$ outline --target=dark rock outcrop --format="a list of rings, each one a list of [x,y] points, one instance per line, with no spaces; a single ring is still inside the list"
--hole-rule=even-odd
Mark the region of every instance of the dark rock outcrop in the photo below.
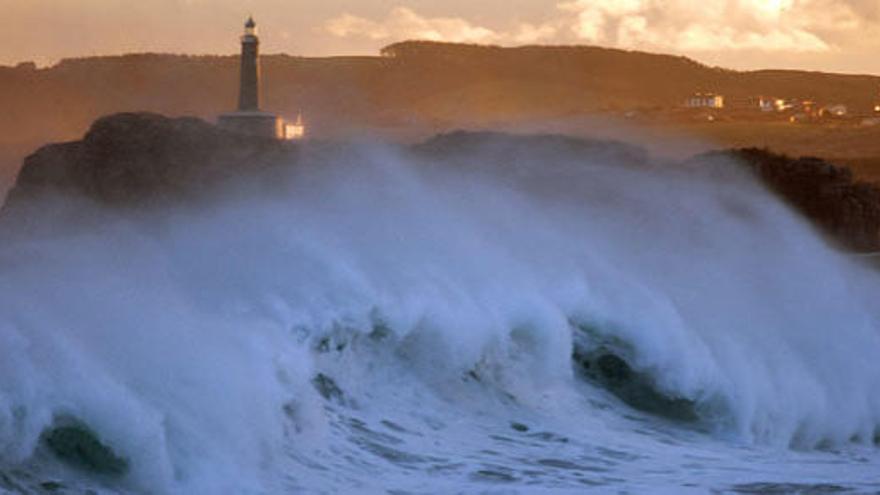
[[[733,159],[749,168],[764,183],[840,245],[850,250],[864,252],[880,250],[880,188],[874,184],[856,180],[848,168],[835,165],[819,158],[810,157],[794,158],[761,149],[747,148],[736,150],[712,153],[695,158],[693,162]]]
[[[125,113],[102,118],[96,121],[81,141],[44,146],[26,159],[7,201],[7,205],[46,192],[62,192],[82,195],[102,203],[117,205],[140,204],[196,194],[203,188],[249,169],[257,168],[277,161],[278,157],[292,151],[291,145],[277,141],[234,134],[196,118],[171,118],[149,113]]]
[[[48,193],[60,192],[83,197],[101,204],[122,207],[142,206],[195,197],[212,190],[213,186],[229,179],[306,161],[300,145],[230,133],[204,121],[193,118],[170,118],[148,113],[123,113],[97,120],[81,141],[47,145],[27,158],[2,210],[6,214],[18,204]],[[862,252],[880,250],[880,189],[875,185],[856,180],[847,168],[836,166],[817,158],[793,158],[757,149],[742,149],[702,155],[693,159],[691,163],[700,168],[715,161],[741,163],[755,173],[758,178],[845,248]],[[620,142],[589,140],[553,135],[524,136],[483,132],[455,132],[439,136],[411,149],[413,156],[442,161],[453,166],[471,166],[477,157],[480,163],[511,169],[519,162],[538,163],[552,155],[578,163],[587,161],[629,166],[659,165],[643,149]],[[320,155],[319,146],[309,145],[309,156]]]

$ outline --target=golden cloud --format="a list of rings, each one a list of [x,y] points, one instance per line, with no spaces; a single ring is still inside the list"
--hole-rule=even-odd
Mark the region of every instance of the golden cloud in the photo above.
[[[439,41],[493,43],[586,43],[629,48],[687,52],[755,50],[769,52],[819,53],[835,50],[835,41],[863,27],[872,14],[880,17],[880,2],[855,0],[701,0],[697,5],[691,0],[561,0],[556,5],[556,14],[546,22],[537,24],[521,23],[502,30],[476,24],[462,17],[426,17],[407,7],[398,7],[391,10],[384,19],[376,20],[344,14],[326,21],[324,31],[338,37],[364,37],[372,40],[395,41],[406,39],[422,39]]]

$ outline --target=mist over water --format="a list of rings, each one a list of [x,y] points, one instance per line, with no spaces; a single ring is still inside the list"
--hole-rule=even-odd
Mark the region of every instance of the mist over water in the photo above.
[[[283,174],[240,182],[201,202],[132,212],[109,211],[78,198],[52,198],[33,208],[28,223],[39,232],[21,236],[17,223],[7,223],[0,246],[0,474],[0,489],[15,492],[32,480],[63,480],[65,487],[141,493],[203,493],[354,492],[447,493],[451,491],[578,492],[586,487],[701,492],[752,483],[825,483],[876,491],[880,421],[880,313],[874,300],[880,286],[876,272],[828,246],[812,228],[737,168],[671,169],[629,166],[547,149],[509,158],[489,142],[460,165],[375,144],[303,153],[302,163]],[[584,374],[571,359],[576,349],[611,349],[662,396],[692,403],[698,419],[684,423],[634,409]],[[90,473],[61,461],[46,446],[45,431],[65,420],[86,425],[130,467],[121,477]]]

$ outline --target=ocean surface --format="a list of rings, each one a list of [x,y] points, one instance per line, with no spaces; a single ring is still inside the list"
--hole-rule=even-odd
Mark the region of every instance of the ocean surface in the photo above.
[[[363,145],[337,152],[321,152],[270,181],[244,180],[199,201],[111,211],[80,198],[48,197],[23,220],[0,229],[0,494],[187,494],[364,493],[411,494],[654,493],[783,494],[880,493],[880,280],[877,270],[829,246],[813,228],[736,167],[630,167],[562,152],[494,160],[491,145],[464,167],[384,146]]]

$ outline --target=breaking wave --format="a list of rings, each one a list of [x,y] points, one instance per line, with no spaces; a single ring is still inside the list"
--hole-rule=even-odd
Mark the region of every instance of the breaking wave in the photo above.
[[[791,482],[866,486],[878,461],[875,444],[880,426],[880,342],[877,273],[829,247],[808,225],[736,167],[676,169],[619,166],[610,159],[541,151],[507,160],[489,143],[457,167],[436,156],[368,145],[308,154],[287,173],[236,185],[207,201],[145,211],[108,211],[78,198],[47,198],[32,215],[39,232],[18,236],[16,224],[5,226],[0,261],[0,491],[99,489],[135,493],[423,492],[478,491],[494,489],[575,491],[590,486],[755,490]]]

